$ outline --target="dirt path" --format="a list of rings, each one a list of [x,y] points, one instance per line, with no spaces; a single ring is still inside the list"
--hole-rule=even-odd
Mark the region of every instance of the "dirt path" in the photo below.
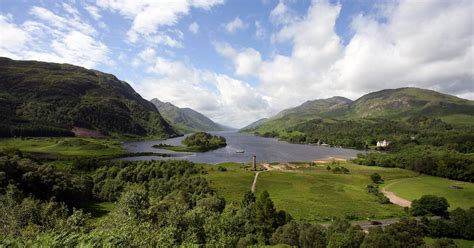
[[[381,190],[381,191],[392,203],[398,205],[402,207],[410,207],[411,205],[411,201],[405,199],[398,196],[394,193],[389,191],[386,191],[385,188]]]
[[[255,190],[258,176],[261,172],[262,171],[257,171],[259,172],[256,172],[253,183],[251,187],[251,190],[254,194]]]

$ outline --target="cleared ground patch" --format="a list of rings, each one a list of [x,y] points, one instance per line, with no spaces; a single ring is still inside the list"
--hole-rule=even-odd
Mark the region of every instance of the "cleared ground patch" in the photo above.
[[[419,198],[423,195],[429,194],[446,197],[450,205],[450,210],[460,207],[466,209],[470,207],[474,207],[474,183],[464,182],[437,177],[424,175],[414,178],[410,178],[388,181],[386,184],[385,189],[394,193],[398,196],[411,201]]]

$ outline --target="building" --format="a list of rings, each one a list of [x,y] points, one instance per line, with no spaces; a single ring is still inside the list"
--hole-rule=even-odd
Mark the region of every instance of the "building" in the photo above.
[[[389,146],[390,142],[385,140],[381,141],[377,141],[377,147],[380,147],[385,148]]]

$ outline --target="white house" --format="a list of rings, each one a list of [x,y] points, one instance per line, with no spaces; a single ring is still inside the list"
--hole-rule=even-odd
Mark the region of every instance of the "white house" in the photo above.
[[[384,148],[389,146],[390,142],[385,140],[381,141],[377,141],[377,147],[382,147]]]

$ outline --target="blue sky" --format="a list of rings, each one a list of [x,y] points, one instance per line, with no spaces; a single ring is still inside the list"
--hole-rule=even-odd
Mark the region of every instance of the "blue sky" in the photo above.
[[[470,99],[474,99],[473,80],[473,14],[473,1],[453,0],[400,1],[350,0],[197,0],[151,1],[147,0],[35,1],[1,0],[0,5],[0,55],[17,59],[40,60],[74,64],[111,73],[128,82],[146,99],[158,98],[182,107],[191,107],[226,125],[239,127],[261,118],[270,116],[285,108],[292,107],[309,100],[340,95],[354,99],[366,93],[380,89],[412,86],[432,89]]]

